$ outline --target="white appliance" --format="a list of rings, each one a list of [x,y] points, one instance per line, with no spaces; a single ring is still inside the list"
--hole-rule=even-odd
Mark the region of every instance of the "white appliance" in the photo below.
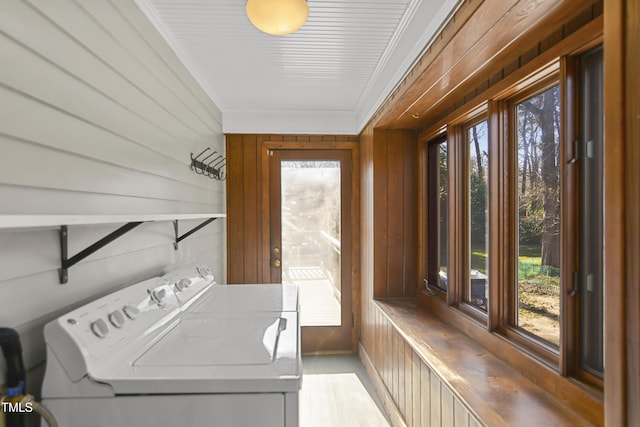
[[[268,310],[248,310],[240,296],[233,293],[234,286],[215,285],[209,269],[203,265],[194,265],[120,290],[70,312],[46,325],[47,363],[43,392],[43,403],[54,415],[61,426],[74,427],[258,426],[298,426],[298,397],[302,376],[296,288],[284,292],[275,285],[250,285],[265,299],[274,302]],[[210,302],[215,295],[232,295],[222,307]],[[277,308],[286,306],[295,308],[288,311]]]

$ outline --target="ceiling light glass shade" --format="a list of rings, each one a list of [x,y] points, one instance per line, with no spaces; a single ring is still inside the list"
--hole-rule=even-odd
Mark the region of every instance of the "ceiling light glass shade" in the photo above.
[[[309,10],[306,0],[248,0],[246,4],[246,12],[249,19],[255,27],[263,32],[274,35],[284,35],[292,33],[296,31],[303,26],[307,19]]]

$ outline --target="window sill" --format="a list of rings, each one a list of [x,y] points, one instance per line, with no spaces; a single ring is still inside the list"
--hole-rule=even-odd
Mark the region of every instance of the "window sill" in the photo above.
[[[565,393],[561,390],[554,396],[523,376],[520,371],[492,354],[484,347],[435,315],[428,313],[413,300],[378,300],[374,302],[395,328],[429,368],[438,375],[443,382],[486,425],[579,425],[602,424],[603,416],[601,399],[587,393]],[[572,381],[552,373],[566,384]],[[494,340],[502,339],[483,331]],[[550,371],[547,367],[541,366],[540,370]],[[579,386],[572,383],[571,387],[578,390]]]

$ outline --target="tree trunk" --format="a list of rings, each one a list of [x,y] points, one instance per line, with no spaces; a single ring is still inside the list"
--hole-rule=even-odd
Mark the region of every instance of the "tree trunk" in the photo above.
[[[559,208],[559,185],[558,166],[556,162],[556,147],[554,131],[554,119],[555,105],[554,88],[544,92],[539,117],[539,121],[541,129],[541,143],[543,198],[543,206],[544,214],[542,228],[542,266],[560,267],[560,246],[559,231],[560,227]]]
[[[520,140],[522,141],[523,149],[523,156],[521,176],[521,187],[520,191],[523,196],[526,194],[527,167],[529,162],[529,142],[527,136],[526,130],[526,126],[528,119],[528,114],[525,109],[522,120],[522,125],[520,131]]]
[[[479,178],[482,180],[484,179],[484,173],[482,163],[481,151],[479,146],[479,142],[477,134],[477,130],[476,126],[472,126],[472,137],[475,147],[476,154],[477,170]]]

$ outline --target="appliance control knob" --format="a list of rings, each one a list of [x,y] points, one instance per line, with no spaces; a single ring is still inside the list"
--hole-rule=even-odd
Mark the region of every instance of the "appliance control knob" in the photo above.
[[[108,318],[110,322],[114,327],[118,328],[122,328],[123,324],[124,326],[125,319],[124,315],[118,310],[111,312],[108,316]]]
[[[102,319],[99,319],[91,323],[90,327],[93,334],[99,338],[105,338],[107,335],[109,331],[107,323]]]
[[[199,266],[196,268],[201,277],[206,279],[207,277],[212,275],[212,273],[208,266],[204,265],[203,266]]]
[[[190,286],[191,286],[192,283],[190,279],[182,279],[176,283],[176,287],[178,291],[181,291]]]
[[[150,292],[151,300],[159,305],[162,304],[163,301],[166,296],[166,290],[164,289],[156,289],[151,291]]]
[[[137,308],[131,305],[126,305],[122,310],[127,317],[132,320],[134,320],[140,312],[141,311]]]

